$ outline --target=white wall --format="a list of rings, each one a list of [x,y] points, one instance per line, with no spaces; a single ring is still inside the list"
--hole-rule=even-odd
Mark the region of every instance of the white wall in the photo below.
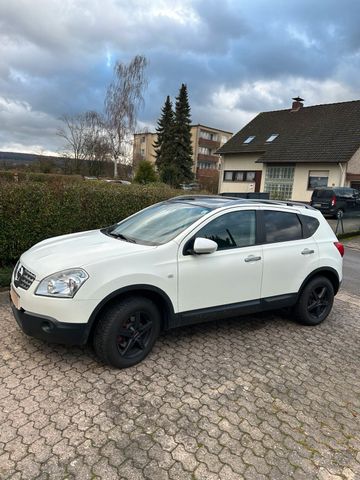
[[[220,175],[219,182],[219,193],[238,192],[245,192],[254,191],[251,185],[255,186],[255,182],[245,182],[223,181],[224,174],[224,170],[252,171],[259,170],[263,169],[263,163],[255,163],[259,156],[258,154],[252,154],[250,153],[246,155],[242,154],[240,156],[236,154],[229,154],[222,158]]]
[[[354,154],[348,163],[347,168],[347,173],[358,174],[360,174],[360,147]]]
[[[319,164],[321,163],[306,163],[302,164],[297,164],[295,170],[293,188],[292,200],[305,201],[310,201],[313,190],[307,190],[309,174],[310,171],[329,171],[328,184],[329,187],[334,186],[340,186],[343,181],[343,177],[341,168],[338,164],[330,163],[326,164],[326,163]]]

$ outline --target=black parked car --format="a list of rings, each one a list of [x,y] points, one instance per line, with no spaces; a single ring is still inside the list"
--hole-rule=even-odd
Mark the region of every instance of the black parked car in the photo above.
[[[315,208],[321,211],[325,215],[330,215],[336,218],[341,217],[346,212],[353,210],[360,210],[360,192],[355,189],[347,187],[326,187],[322,188],[315,188],[313,192],[310,204]]]

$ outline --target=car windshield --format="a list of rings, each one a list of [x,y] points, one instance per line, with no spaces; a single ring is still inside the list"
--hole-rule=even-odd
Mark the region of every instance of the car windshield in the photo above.
[[[124,220],[117,224],[101,231],[106,234],[126,241],[143,244],[154,245],[164,244],[171,240],[193,223],[212,210],[207,207],[179,202],[162,202],[139,212],[133,216]]]

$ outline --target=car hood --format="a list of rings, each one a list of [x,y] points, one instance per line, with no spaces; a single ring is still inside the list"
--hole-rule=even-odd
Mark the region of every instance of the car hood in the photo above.
[[[122,257],[153,249],[157,247],[132,243],[103,234],[100,230],[90,231],[60,236],[45,240],[37,244],[24,253],[21,257],[20,262],[34,274],[38,280],[53,273],[66,269],[77,267],[84,267],[94,262],[98,262],[100,258],[104,260],[114,257]]]

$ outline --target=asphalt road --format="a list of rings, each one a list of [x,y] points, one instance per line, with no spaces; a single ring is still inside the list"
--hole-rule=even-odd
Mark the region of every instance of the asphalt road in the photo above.
[[[345,291],[354,295],[360,295],[360,249],[350,248],[346,248],[344,257],[343,280],[342,286],[341,290],[345,290]]]

